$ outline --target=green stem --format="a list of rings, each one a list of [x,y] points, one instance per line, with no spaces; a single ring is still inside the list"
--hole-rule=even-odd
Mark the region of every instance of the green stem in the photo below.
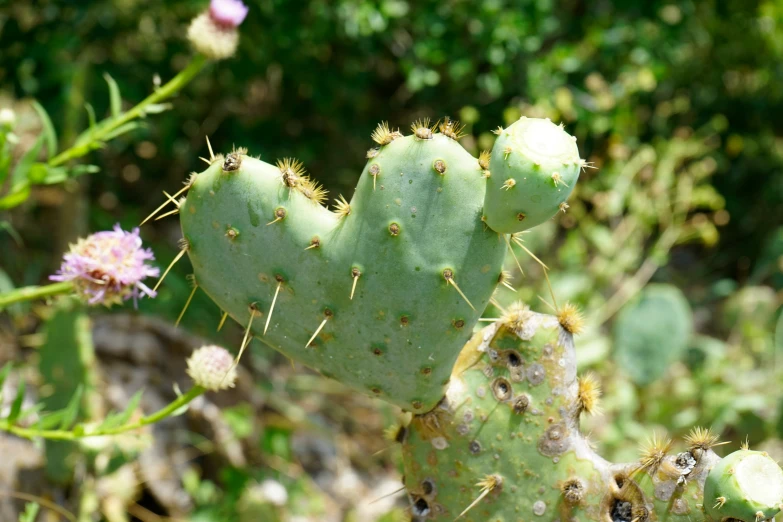
[[[76,440],[89,437],[115,435],[138,429],[144,426],[156,423],[170,416],[179,409],[188,404],[207,390],[195,384],[186,394],[182,395],[160,410],[133,423],[112,428],[102,429],[87,432],[82,429],[76,430],[43,430],[32,428],[25,428],[4,422],[0,424],[0,430],[9,432],[20,437],[29,439],[40,438],[51,440]]]
[[[203,55],[197,54],[192,59],[186,68],[164,85],[159,88],[136,106],[101,125],[96,126],[94,132],[89,134],[90,140],[85,144],[75,145],[52,158],[48,163],[51,167],[60,165],[70,160],[81,156],[90,150],[93,143],[103,141],[103,138],[121,126],[137,118],[145,116],[145,110],[149,105],[161,102],[173,95],[190,82],[203,68],[208,61]]]
[[[66,281],[40,286],[31,286],[16,289],[0,294],[0,310],[11,304],[64,294],[72,291],[74,287],[72,281]]]

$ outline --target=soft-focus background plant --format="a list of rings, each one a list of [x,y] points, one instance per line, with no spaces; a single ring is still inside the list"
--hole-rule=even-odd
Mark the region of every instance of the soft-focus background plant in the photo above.
[[[36,186],[22,205],[0,215],[0,290],[45,282],[75,238],[120,223],[129,230],[163,201],[162,190],[176,190],[207,153],[205,135],[218,152],[244,145],[267,161],[294,155],[334,194],[350,195],[371,144],[369,135],[380,119],[405,129],[414,118],[452,116],[468,125],[462,144],[474,154],[492,145],[492,129],[527,114],[563,122],[593,166],[580,179],[566,213],[524,237],[526,245],[549,266],[557,300],[578,302],[588,316],[588,331],[577,339],[581,368],[596,371],[605,389],[604,415],[584,424],[608,459],[633,459],[639,443],[655,430],[681,435],[696,424],[714,427],[735,450],[744,439],[783,459],[783,57],[783,1],[649,1],[455,0],[253,0],[236,58],[211,65],[171,101],[172,108],[85,157],[93,172],[60,183]],[[373,501],[400,488],[398,457],[380,436],[398,412],[322,378],[255,342],[234,391],[208,397],[189,412],[140,436],[40,445],[0,436],[0,482],[0,518],[14,521],[21,491],[63,506],[82,520],[232,520],[397,521],[406,516],[400,494]],[[16,114],[14,157],[19,160],[45,130],[33,100],[46,109],[66,146],[88,125],[87,101],[100,119],[112,110],[104,72],[114,78],[128,108],[177,73],[192,55],[184,36],[189,20],[205,6],[195,1],[22,2],[0,0],[0,106]],[[70,306],[16,305],[0,316],[0,362],[15,361],[33,402],[43,401],[48,410],[65,407],[79,383],[86,387],[79,414],[85,421],[125,407],[138,388],[145,388],[144,412],[171,401],[173,381],[184,383],[184,359],[200,337],[237,348],[243,333],[237,324],[216,332],[219,309],[198,292],[178,331],[172,326],[189,294],[187,262],[177,264],[156,299],[87,316]],[[530,258],[520,255],[524,276],[515,271],[516,295],[503,288],[500,302],[522,299],[545,312],[543,274]],[[175,217],[147,224],[141,233],[163,268],[176,254],[179,225]],[[72,353],[96,353],[74,362]]]

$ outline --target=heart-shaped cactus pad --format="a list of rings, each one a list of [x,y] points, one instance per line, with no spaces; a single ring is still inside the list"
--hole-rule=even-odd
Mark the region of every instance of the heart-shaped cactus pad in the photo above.
[[[514,234],[535,226],[567,208],[565,203],[585,162],[580,159],[573,137],[547,119],[524,118],[501,130],[492,152],[474,158],[457,143],[460,125],[447,119],[435,131],[426,120],[412,124],[413,135],[406,137],[382,123],[372,136],[380,146],[367,152],[368,160],[350,204],[340,197],[333,212],[321,205],[326,192],[310,179],[299,162],[288,158],[273,165],[248,156],[243,149],[212,159],[209,169],[189,180],[187,199],[178,205],[186,250],[192,262],[198,286],[251,334],[284,354],[346,384],[417,413],[427,412],[439,402],[455,361],[499,283],[506,283],[502,265],[509,239],[502,234]]]
[[[199,288],[205,291],[222,309],[259,339],[287,356],[348,385],[417,413],[427,411],[438,403],[460,350],[467,341],[500,280],[506,241],[482,221],[487,168],[458,144],[447,125],[445,133],[434,133],[425,125],[419,125],[408,138],[381,126],[374,137],[383,145],[371,152],[350,204],[340,199],[334,212],[320,205],[325,193],[305,175],[298,161],[285,160],[273,165],[237,151],[214,160],[209,168],[195,177],[184,202],[180,204],[181,227]]]

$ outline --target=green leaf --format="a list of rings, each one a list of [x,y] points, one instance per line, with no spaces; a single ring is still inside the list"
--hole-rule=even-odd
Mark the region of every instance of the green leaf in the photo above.
[[[34,502],[28,502],[25,506],[25,511],[19,515],[18,522],[35,522],[40,508],[39,504]]]
[[[110,101],[111,113],[113,117],[119,116],[122,112],[121,103],[121,99],[120,90],[116,82],[108,73],[104,73],[104,78],[107,83],[109,87],[110,97]]]
[[[73,167],[70,171],[70,175],[73,177],[79,176],[85,174],[90,174],[100,172],[100,167],[95,165],[81,164],[82,165],[77,165]]]
[[[96,126],[96,118],[94,109],[91,104],[87,103],[85,103],[85,108],[87,112],[88,116],[89,125],[90,129],[91,129]]]
[[[44,141],[45,137],[42,133],[37,139],[31,148],[23,155],[14,169],[11,180],[13,185],[28,179],[28,175],[31,168],[39,154]]]
[[[30,416],[38,413],[43,410],[45,404],[39,403],[29,408],[22,410],[18,417],[18,422]]]
[[[59,427],[59,429],[69,429],[77,418],[80,408],[83,391],[83,386],[79,385],[65,408]]]
[[[69,177],[67,168],[61,167],[49,167],[47,164],[47,170],[46,175],[42,182],[42,184],[48,185],[60,183],[64,181]]]
[[[13,424],[16,421],[20,414],[25,394],[25,389],[26,385],[24,380],[20,378],[19,384],[17,390],[16,396],[11,406],[10,412],[7,419],[8,419],[9,424]]]
[[[110,415],[100,424],[99,429],[109,429],[126,424],[138,406],[142,398],[143,390],[138,390],[131,398],[125,409],[121,412]]]
[[[0,199],[0,210],[9,209],[17,206],[25,201],[29,198],[31,190],[29,181],[26,180],[13,186],[10,193]]]
[[[57,136],[51,120],[48,114],[42,105],[38,101],[33,101],[33,106],[42,122],[47,148],[47,157],[50,158],[56,154],[58,149]]]
[[[142,127],[142,124],[139,122],[129,122],[118,127],[112,131],[107,134],[103,139],[107,141],[111,140],[115,138],[132,130]]]
[[[171,109],[174,106],[170,103],[161,103],[157,104],[150,104],[146,106],[143,110],[144,114],[156,114],[164,112]]]
[[[686,351],[693,327],[691,309],[685,297],[679,289],[670,285],[650,285],[643,290],[638,298],[624,307],[618,316],[614,326],[614,341],[615,359],[621,370],[637,384],[646,385],[660,378],[668,368],[671,363],[681,358]]]
[[[52,429],[60,425],[65,414],[67,410],[63,409],[55,412],[47,413],[41,416],[36,424],[36,428],[40,430],[45,430]]]

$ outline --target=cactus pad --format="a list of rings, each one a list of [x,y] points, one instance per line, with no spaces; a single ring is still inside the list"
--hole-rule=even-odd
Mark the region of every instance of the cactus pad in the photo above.
[[[460,354],[444,399],[434,411],[416,416],[403,432],[404,479],[415,521],[516,522],[522,520],[624,522],[649,522],[659,520],[694,522],[709,520],[702,505],[715,522],[733,518],[746,522],[754,522],[773,517],[781,507],[775,503],[783,490],[783,473],[773,460],[755,453],[744,469],[732,455],[723,461],[710,449],[719,441],[708,430],[696,429],[686,438],[687,450],[671,453],[672,441],[655,435],[644,445],[639,461],[613,465],[597,455],[579,429],[579,414],[596,410],[597,383],[592,377],[577,379],[576,358],[571,334],[559,325],[556,317],[534,313],[519,306],[511,321],[498,322],[477,333]],[[745,499],[731,504],[727,500],[721,512],[713,515],[706,503],[731,487],[734,498],[740,490],[744,470],[764,483],[755,494],[744,490]]]
[[[529,229],[546,221],[562,210],[577,181],[581,169],[584,164],[580,157],[574,138],[564,130],[547,119],[528,118],[524,117],[505,129],[501,129],[492,151],[490,163],[490,176],[488,181],[485,210],[487,224],[494,230],[504,233],[513,233]]]
[[[272,165],[238,151],[216,160],[195,179],[179,211],[186,246],[198,285],[224,310],[245,327],[254,335],[288,356],[346,384],[415,412],[427,411],[439,402],[454,363],[499,282],[506,243],[481,220],[486,180],[478,161],[446,134],[434,133],[423,123],[408,138],[381,126],[374,136],[382,146],[372,150],[351,202],[339,199],[335,213],[319,204],[325,193],[307,178],[298,162],[288,160]]]
[[[707,513],[718,522],[728,518],[740,520],[771,520],[783,507],[783,471],[771,457],[765,453],[743,449],[730,454],[717,464],[707,477],[704,490],[704,506]]]

